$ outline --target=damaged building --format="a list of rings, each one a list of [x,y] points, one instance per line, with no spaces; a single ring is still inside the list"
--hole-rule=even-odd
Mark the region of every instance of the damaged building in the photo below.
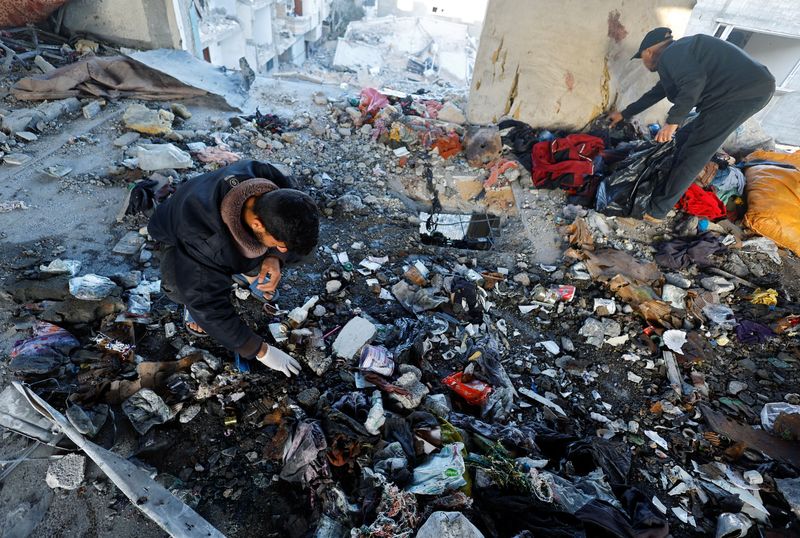
[[[264,73],[277,69],[279,65],[298,65],[304,62],[308,53],[323,37],[323,24],[330,15],[332,0],[251,0],[165,1],[161,2],[109,0],[101,2],[78,0],[67,3],[64,9],[63,26],[73,32],[85,32],[124,46],[149,49],[168,48],[184,50],[213,64],[231,69],[240,69],[239,59],[243,57],[255,71]]]

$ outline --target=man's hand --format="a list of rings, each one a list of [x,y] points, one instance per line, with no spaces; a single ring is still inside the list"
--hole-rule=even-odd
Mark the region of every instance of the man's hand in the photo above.
[[[607,117],[611,122],[610,126],[613,128],[614,127],[620,122],[624,119],[620,111],[613,111],[609,113]]]
[[[674,136],[678,128],[678,124],[666,124],[659,130],[655,137],[655,141],[660,143],[669,142]]]
[[[275,257],[266,257],[262,262],[260,271],[257,277],[257,287],[261,292],[273,294],[277,288],[278,285],[281,278],[281,271],[279,259]],[[262,283],[267,277],[269,275],[269,281]]]
[[[271,369],[282,372],[286,377],[290,377],[294,374],[298,374],[301,370],[301,366],[296,360],[286,353],[275,347],[266,344],[262,344],[261,348],[255,359]]]

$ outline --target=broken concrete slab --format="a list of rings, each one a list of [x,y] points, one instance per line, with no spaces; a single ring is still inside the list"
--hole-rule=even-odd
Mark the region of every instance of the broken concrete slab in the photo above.
[[[162,109],[158,110],[152,110],[141,104],[136,103],[128,106],[123,115],[122,120],[126,128],[144,134],[155,135],[155,136],[168,134],[172,132],[172,123],[175,117],[173,113]]]
[[[85,301],[70,297],[63,301],[42,301],[43,309],[39,318],[52,323],[83,324],[91,323],[104,317],[124,311],[126,307],[117,292],[99,301]]]
[[[372,341],[377,331],[376,326],[366,319],[361,317],[355,317],[348,322],[340,332],[333,344],[332,349],[334,354],[343,359],[352,359],[362,347]]]
[[[68,454],[49,464],[46,474],[45,481],[50,488],[55,489],[75,490],[83,483],[86,457],[80,454]]]
[[[437,113],[437,119],[451,123],[462,125],[467,121],[463,111],[451,102],[446,102],[443,106]]]
[[[138,132],[130,131],[116,138],[113,142],[114,145],[118,147],[124,147],[129,145],[138,140],[141,136]]]
[[[61,116],[68,113],[75,112],[80,109],[80,102],[75,98],[67,98],[69,99],[58,100],[45,103],[35,108],[27,108],[14,110],[9,114],[4,116],[0,116],[0,130],[10,135],[14,135],[21,131],[37,127],[38,122],[50,122],[55,120]]]
[[[39,280],[21,280],[8,285],[5,289],[10,293],[14,300],[21,303],[32,302],[36,302],[44,300],[52,300],[61,301],[66,299],[69,295],[69,276],[55,276],[50,278]]]

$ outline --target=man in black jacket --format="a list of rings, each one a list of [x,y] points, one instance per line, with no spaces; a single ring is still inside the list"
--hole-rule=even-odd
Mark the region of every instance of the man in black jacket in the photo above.
[[[273,295],[280,279],[282,261],[291,255],[305,256],[314,249],[318,240],[319,212],[313,200],[307,195],[292,188],[289,180],[274,167],[262,162],[246,160],[188,180],[164,203],[157,207],[148,225],[149,234],[161,244],[161,261],[162,289],[170,299],[185,306],[185,324],[190,331],[215,338],[222,345],[248,359],[254,357],[269,367],[288,375],[299,373],[300,365],[292,357],[273,346],[267,345],[237,314],[230,300],[233,275],[258,273],[258,282],[269,281],[257,287],[266,294]]]
[[[694,35],[674,41],[670,29],[661,27],[648,32],[634,58],[641,58],[646,68],[659,74],[660,81],[639,99],[620,112],[615,111],[608,115],[614,125],[623,119],[627,120],[667,97],[673,104],[664,124],[656,136],[656,142],[667,142],[675,136],[677,152],[670,175],[664,184],[656,186],[645,220],[659,221],[671,210],[729,135],[746,120],[764,107],[770,101],[775,89],[775,80],[768,69],[731,43],[706,35]],[[700,113],[696,118],[678,131],[679,125],[686,119],[693,107]]]

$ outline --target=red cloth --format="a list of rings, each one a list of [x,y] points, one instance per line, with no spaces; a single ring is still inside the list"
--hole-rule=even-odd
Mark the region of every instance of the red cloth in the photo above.
[[[709,218],[711,220],[716,220],[727,216],[727,212],[725,204],[719,199],[713,191],[707,191],[698,185],[693,183],[678,202],[676,208],[692,215]]]
[[[572,194],[579,192],[587,177],[594,173],[593,161],[604,148],[603,140],[597,137],[584,134],[573,134],[562,138],[536,143],[532,149],[532,178],[534,185],[538,188],[554,188],[559,187]]]

